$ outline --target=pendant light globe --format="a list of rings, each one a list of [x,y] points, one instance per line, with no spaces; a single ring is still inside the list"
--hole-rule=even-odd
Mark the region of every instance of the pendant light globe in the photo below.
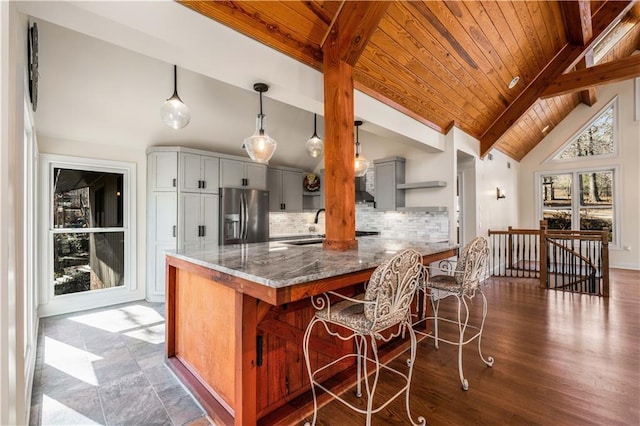
[[[265,129],[265,117],[262,111],[262,93],[268,91],[268,85],[261,83],[254,83],[254,90],[260,93],[260,112],[257,116],[256,123],[256,128],[254,134],[244,139],[243,146],[252,161],[266,165],[273,155],[277,147],[277,142],[266,133]]]
[[[324,144],[317,134],[317,116],[318,115],[314,114],[314,131],[313,135],[306,143],[305,147],[306,151],[311,157],[315,158],[319,157],[323,154]]]
[[[370,163],[365,157],[360,154],[360,149],[359,134],[358,129],[364,122],[357,120],[353,123],[356,127],[355,157],[354,162],[354,173],[356,177],[360,177],[364,176],[369,168]]]
[[[177,88],[177,66],[174,64],[174,92],[172,96],[164,102],[160,109],[160,114],[162,122],[173,129],[178,130],[183,128],[189,124],[190,120],[190,114],[189,109],[182,101],[178,95]]]

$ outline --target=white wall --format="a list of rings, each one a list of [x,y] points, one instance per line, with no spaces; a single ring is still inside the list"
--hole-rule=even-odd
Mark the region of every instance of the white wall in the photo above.
[[[516,161],[496,150],[491,151],[491,160],[488,155],[483,159],[479,159],[479,141],[454,126],[452,133],[455,148],[454,152],[460,151],[474,158],[466,158],[458,164],[462,171],[465,184],[464,196],[465,212],[465,233],[463,242],[468,242],[475,236],[487,236],[489,230],[503,230],[510,226],[518,227],[518,201],[519,197],[518,182],[520,164]],[[507,196],[503,199],[496,199],[496,187],[502,188]],[[469,205],[474,206],[475,217],[468,210]]]
[[[539,189],[535,179],[536,172],[571,170],[583,168],[610,166],[619,166],[620,174],[616,191],[621,242],[618,247],[610,247],[610,266],[631,269],[640,269],[640,183],[640,122],[634,120],[634,80],[629,80],[604,86],[598,89],[598,102],[591,107],[581,104],[563,121],[550,132],[521,162],[520,182],[519,186],[521,194],[527,194],[519,198],[519,227],[538,227],[540,215],[534,196]],[[618,97],[618,154],[616,158],[600,159],[588,159],[580,161],[544,162],[547,158],[566,143],[580,128],[593,119],[598,112],[617,95]]]
[[[23,201],[24,174],[23,165],[24,105],[26,44],[27,18],[16,11],[14,2],[4,2],[0,3],[0,179],[0,262],[0,424],[26,424],[28,417],[31,372],[35,359],[25,359],[24,350],[25,341],[24,306],[24,272],[26,260],[23,255],[25,243]]]

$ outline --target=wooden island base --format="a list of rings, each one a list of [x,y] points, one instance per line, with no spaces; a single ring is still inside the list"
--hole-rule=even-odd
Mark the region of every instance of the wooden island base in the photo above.
[[[180,259],[167,256],[166,341],[167,363],[203,406],[215,422],[226,425],[279,424],[293,424],[312,413],[313,406],[302,348],[303,333],[314,312],[309,297],[331,290],[354,293],[368,279],[375,268],[282,288],[274,288],[233,276]],[[310,343],[312,368],[351,351],[351,343],[331,338],[318,327]],[[325,379],[338,389],[345,389],[355,383],[355,371],[348,360],[326,371]],[[381,358],[391,359],[406,349],[407,341],[390,342],[381,351]],[[457,250],[453,249],[424,257],[426,262],[434,262],[455,255]],[[321,403],[327,402],[328,395],[323,394]]]

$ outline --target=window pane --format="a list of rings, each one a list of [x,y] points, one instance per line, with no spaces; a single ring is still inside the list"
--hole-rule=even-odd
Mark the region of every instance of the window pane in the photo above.
[[[123,227],[123,175],[118,173],[112,173],[54,168],[54,195],[53,204],[54,228],[119,227]]]
[[[571,209],[543,209],[543,219],[547,221],[549,229],[571,229],[572,214]]]
[[[124,232],[101,233],[97,232],[86,233],[66,233],[54,234],[54,294],[59,295],[122,286],[124,285]]]
[[[572,216],[571,212],[572,206],[572,174],[562,174],[560,175],[553,175],[543,176],[542,192],[543,208],[543,219],[548,221],[549,229],[571,229],[571,224]]]
[[[601,230],[606,227],[610,230],[609,237],[609,241],[612,241],[613,219],[613,171],[597,171],[599,172],[579,173],[578,175],[580,187],[580,230]]]
[[[590,126],[586,129],[574,140],[565,147],[555,158],[561,159],[594,156],[614,154],[613,123],[614,106],[612,105],[592,122]]]

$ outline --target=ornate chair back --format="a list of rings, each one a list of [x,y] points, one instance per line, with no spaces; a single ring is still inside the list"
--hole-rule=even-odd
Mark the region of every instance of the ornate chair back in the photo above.
[[[456,267],[455,274],[456,281],[461,287],[464,294],[473,295],[484,275],[489,252],[487,240],[483,237],[479,236],[475,238],[464,247],[462,253],[459,257]]]
[[[366,318],[373,323],[374,329],[393,325],[403,320],[409,313],[410,305],[417,288],[422,271],[422,257],[419,252],[412,249],[407,249],[378,266],[371,276],[365,293],[364,300],[373,301],[377,303],[365,305],[364,312]]]

